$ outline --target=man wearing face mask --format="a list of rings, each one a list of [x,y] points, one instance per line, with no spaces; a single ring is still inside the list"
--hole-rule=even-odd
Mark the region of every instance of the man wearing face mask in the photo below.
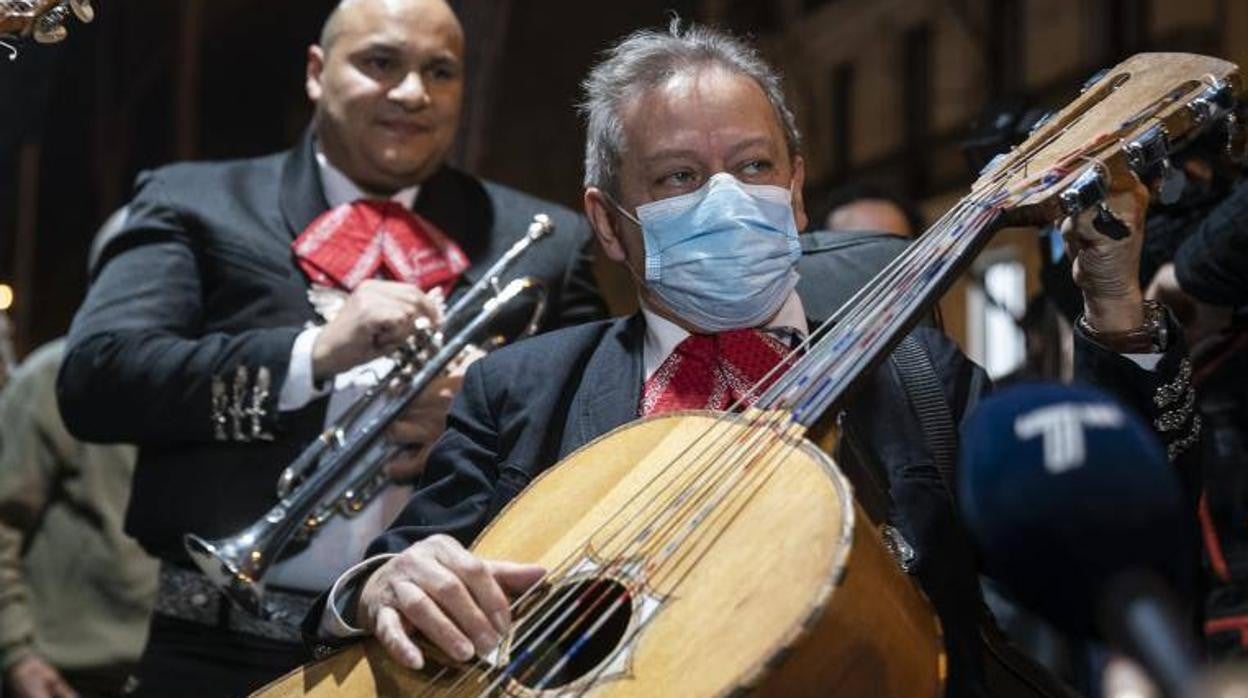
[[[542,568],[478,558],[464,548],[533,478],[585,443],[636,418],[686,408],[727,409],[814,327],[797,292],[800,229],[807,224],[801,197],[804,173],[798,133],[776,74],[744,43],[716,31],[674,24],[669,32],[640,31],[615,46],[585,82],[587,127],[585,208],[605,254],[626,268],[638,284],[641,312],[631,317],[566,329],[497,352],[470,367],[419,489],[389,531],[371,545],[372,557],[345,573],[308,617],[304,630],[320,640],[372,633],[401,663],[420,668],[425,658],[407,635],[412,628],[457,661],[491,650],[511,623],[507,599],[541,579]],[[913,570],[942,618],[950,657],[950,695],[1059,695],[1041,674],[1031,684],[1001,688],[988,680],[980,629],[984,625],[975,562],[897,372],[887,363],[868,378],[851,406],[851,440],[878,465],[892,502],[885,515],[915,551]],[[1144,324],[1139,297],[1120,297],[1102,291],[1138,263],[1138,235],[1111,242],[1084,224],[1069,231],[1084,260],[1088,327],[1107,339]],[[954,416],[959,418],[985,387],[984,375],[934,330],[918,330],[912,336],[938,375]],[[1177,371],[1180,344],[1145,352],[1156,372],[1087,341],[1103,384],[1136,386],[1118,393],[1147,410],[1147,389]],[[1141,213],[1133,194],[1111,200],[1138,233]],[[814,295],[828,293],[835,279],[807,290]]]

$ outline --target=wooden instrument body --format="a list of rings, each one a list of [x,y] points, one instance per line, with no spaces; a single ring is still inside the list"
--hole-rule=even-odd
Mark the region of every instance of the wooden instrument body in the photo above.
[[[751,692],[758,695],[935,696],[941,692],[945,670],[937,620],[920,592],[896,566],[851,499],[848,486],[829,458],[794,430],[779,438],[790,446],[770,475],[718,527],[712,540],[704,541],[679,584],[669,575],[651,576],[649,590],[659,609],[630,645],[622,669],[592,686],[568,683],[566,693],[606,697],[724,695]],[[874,365],[968,264],[997,227],[1046,223],[1101,205],[1109,191],[1122,191],[1168,167],[1167,152],[1222,117],[1244,89],[1236,66],[1217,59],[1185,54],[1140,54],[1115,67],[1017,147],[984,169],[971,194],[907,250],[904,262],[884,271],[852,302],[855,306],[804,357],[814,368],[798,382],[828,400],[809,414],[820,415]],[[609,546],[600,545],[598,528],[652,478],[679,478],[686,467],[667,467],[714,423],[727,430],[748,428],[742,418],[683,412],[639,421],[599,438],[538,479],[484,532],[474,548],[482,556],[539,562],[551,568],[579,555],[591,566],[610,564]],[[425,675],[399,669],[376,644],[366,642],[278,681],[260,694],[268,697],[440,695]],[[802,392],[771,405],[778,413],[808,404]],[[483,686],[470,677],[453,695],[477,695]],[[535,695],[533,691],[511,684],[506,695]],[[820,352],[846,360],[818,364]]]
[[[770,696],[868,695],[925,698],[942,694],[946,666],[939,624],[926,599],[894,561],[855,504],[847,482],[827,454],[806,440],[787,438],[745,501],[719,509],[726,516],[707,519],[714,538],[694,546],[701,559],[679,570],[687,575],[655,573],[650,582],[651,600],[659,600],[659,610],[627,646],[625,669],[591,687],[571,682],[560,691],[537,692],[512,684],[506,695],[580,694],[599,697],[707,696],[748,693]],[[682,477],[667,466],[710,428],[717,437],[749,429],[742,418],[702,412],[682,412],[645,419],[622,427],[586,445],[540,477],[507,507],[473,546],[483,557],[538,562],[550,569],[580,554],[586,540],[605,540],[600,529],[616,511],[629,510],[629,500],[651,480]],[[367,642],[287,676],[258,694],[271,698],[302,696],[420,696],[432,672],[412,672],[396,666],[377,645]],[[471,678],[450,695],[477,695],[484,686]]]

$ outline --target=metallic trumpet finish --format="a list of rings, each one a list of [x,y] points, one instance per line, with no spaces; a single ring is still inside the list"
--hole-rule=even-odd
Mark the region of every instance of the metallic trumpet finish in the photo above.
[[[427,322],[419,322],[403,348],[394,354],[395,367],[346,410],[337,423],[328,427],[281,473],[276,488],[279,502],[250,526],[226,538],[210,540],[188,533],[183,540],[190,557],[211,581],[241,607],[264,618],[270,615],[265,605],[263,577],[292,541],[310,539],[335,515],[352,516],[362,510],[388,483],[383,467],[403,446],[380,443],[384,432],[463,351],[488,336],[481,348],[489,350],[506,342],[493,334],[489,327],[509,304],[534,298],[534,310],[520,336],[535,333],[545,309],[546,293],[543,283],[532,277],[517,278],[500,289],[500,277],[529,246],[552,233],[554,225],[547,215],[537,214],[524,235],[446,311],[441,331],[431,331]],[[486,295],[491,294],[477,313],[469,318],[467,311]]]

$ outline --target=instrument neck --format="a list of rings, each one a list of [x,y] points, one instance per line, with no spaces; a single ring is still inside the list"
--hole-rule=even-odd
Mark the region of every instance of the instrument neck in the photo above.
[[[922,316],[934,306],[953,281],[977,255],[999,223],[1002,211],[986,197],[973,193],[960,202],[875,277],[806,340],[805,353],[754,403],[757,408],[791,412],[792,420],[809,428],[832,406],[840,403],[860,379],[881,361]]]

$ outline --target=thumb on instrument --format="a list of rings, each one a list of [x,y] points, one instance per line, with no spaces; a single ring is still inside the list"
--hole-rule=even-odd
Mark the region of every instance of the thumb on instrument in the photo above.
[[[547,571],[540,565],[493,560],[487,562],[491,574],[507,594],[514,595],[521,593],[542,579]]]

